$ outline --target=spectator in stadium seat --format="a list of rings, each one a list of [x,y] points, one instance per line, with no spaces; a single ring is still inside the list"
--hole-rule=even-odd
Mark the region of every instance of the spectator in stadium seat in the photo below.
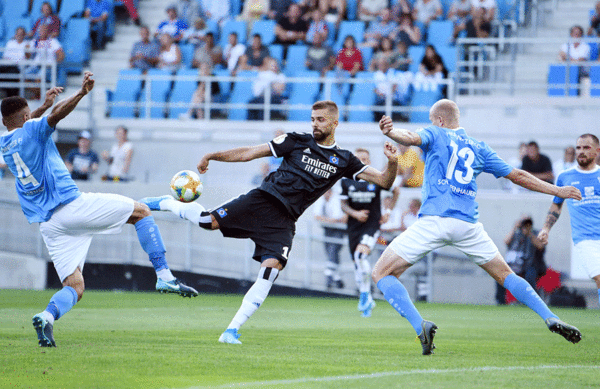
[[[346,15],[346,9],[347,7],[346,0],[317,0],[317,6],[318,8],[324,16],[325,20],[329,22],[334,23],[339,27],[340,24],[344,19]]]
[[[391,11],[389,8],[384,8],[380,14],[380,19],[370,23],[369,26],[365,32],[363,42],[360,46],[370,47],[374,48],[379,46],[382,39],[393,36],[398,27],[397,23],[393,21]]]
[[[408,48],[405,42],[399,41],[396,47],[395,54],[391,57],[392,61],[391,66],[397,70],[403,72],[409,71],[409,66],[412,61],[408,53]]]
[[[197,19],[201,17],[200,6],[197,0],[178,0],[175,4],[176,9],[179,16],[182,20],[186,22],[188,26],[192,26]]]
[[[96,152],[91,149],[91,134],[87,131],[83,131],[79,134],[77,143],[78,147],[71,150],[67,155],[65,162],[67,169],[71,174],[71,177],[76,180],[89,180],[92,174],[98,170],[99,162],[99,158]]]
[[[590,27],[588,28],[587,35],[590,36],[600,36],[600,1],[598,1],[595,5],[595,10],[593,15],[590,20]]]
[[[534,141],[530,141],[527,146],[527,153],[522,161],[522,170],[530,173],[541,180],[551,183],[554,183],[554,177],[552,169],[552,164],[550,158],[545,155],[539,153],[539,145]]]
[[[577,162],[575,159],[575,148],[572,146],[568,146],[564,151],[564,155],[562,159],[553,163],[552,168],[554,176],[557,177],[562,172],[569,169],[577,166]]]
[[[29,48],[30,42],[25,40],[26,32],[25,28],[21,26],[16,28],[14,37],[7,42],[2,57],[5,60],[9,60],[13,63],[0,65],[0,74],[11,74],[15,76],[21,72],[22,65],[19,64],[26,58],[26,50]],[[4,96],[15,96],[19,94],[19,88],[2,88],[2,92]],[[4,79],[0,77],[0,82],[16,82],[18,78],[10,78]]]
[[[358,72],[363,70],[363,61],[361,52],[356,47],[356,41],[352,35],[347,35],[344,40],[343,47],[338,53],[336,60],[336,67],[341,70],[348,71],[352,77]]]
[[[205,118],[204,111],[205,113],[204,104],[206,101],[206,81],[200,81],[196,89],[193,94],[191,102],[191,106],[188,112],[180,118],[190,118],[201,119]],[[210,63],[206,62],[201,62],[198,67],[198,72],[199,76],[208,76],[211,74],[212,70]]]
[[[51,38],[58,38],[60,32],[61,22],[57,15],[53,11],[51,4],[47,2],[43,2],[41,8],[42,15],[37,20],[28,36],[29,39],[39,39],[39,33],[38,33],[40,25],[47,25],[49,34]]]
[[[293,0],[270,0],[270,3],[268,17],[269,19],[277,21],[281,18],[287,13],[290,6],[295,3]]]
[[[325,76],[326,72],[334,69],[336,60],[335,54],[332,48],[324,43],[325,35],[317,33],[313,38],[312,45],[307,49],[306,56],[306,66],[308,70],[314,70],[319,72],[321,76]]]
[[[156,67],[159,61],[160,53],[160,47],[158,43],[150,40],[150,29],[146,26],[142,26],[139,31],[141,40],[133,44],[129,62],[131,68],[141,69],[145,73],[148,69]]]
[[[359,0],[357,7],[358,11],[358,19],[362,21],[367,22],[375,21],[382,11],[388,7],[388,2],[385,0]]]
[[[196,68],[200,68],[201,64],[207,64],[209,68],[208,74],[212,73],[214,66],[218,64],[221,64],[223,60],[221,47],[215,44],[214,35],[212,32],[208,32],[204,39],[204,44],[197,47],[194,53],[194,57],[192,63],[192,67]]]
[[[184,30],[180,43],[183,42],[195,45],[196,46],[203,44],[207,33],[211,31],[206,27],[205,21],[201,18],[197,18],[193,23],[191,28]]]
[[[259,71],[258,76],[252,84],[253,97],[248,104],[265,104],[266,94],[267,87],[271,89],[271,104],[282,104],[284,100],[284,95],[286,86],[285,75],[281,73],[277,61],[270,57],[265,60],[266,64],[266,70]],[[263,120],[264,116],[264,110],[262,109],[249,109],[248,114],[248,120]],[[283,118],[282,112],[272,109],[270,114],[272,118]]]
[[[412,15],[412,8],[411,3],[410,3],[406,0],[399,0],[395,2],[395,3],[392,7],[392,16],[395,21],[398,22],[400,21],[400,16],[407,13]]]
[[[141,19],[139,16],[136,5],[135,4],[135,0],[121,0],[121,1],[127,10],[128,13],[131,19],[137,27],[142,25]]]
[[[376,61],[376,70],[373,75],[373,78],[375,82],[375,105],[380,106],[385,106],[388,98],[391,98],[391,105],[400,105],[399,101],[395,99],[397,86],[395,82],[395,75],[394,69],[390,68],[390,64],[387,58],[383,57],[378,57]],[[384,111],[373,111],[373,121],[378,121],[385,113]]]
[[[238,41],[238,36],[236,32],[231,32],[228,37],[228,43],[225,47],[223,51],[223,59],[226,64],[227,69],[231,75],[234,75],[240,59],[244,54],[246,50],[246,46]]]
[[[588,43],[581,41],[584,32],[582,26],[576,25],[570,28],[570,42],[562,45],[558,56],[561,61],[579,62],[584,61],[590,61],[590,53],[591,49]]]
[[[231,0],[198,0],[201,8],[201,15],[206,19],[211,19],[215,21],[222,27],[226,21],[231,19]]]
[[[166,11],[168,18],[159,24],[155,33],[155,38],[158,38],[162,34],[166,33],[172,36],[175,42],[178,42],[182,39],[184,31],[188,29],[189,25],[182,19],[178,18],[177,8],[173,6],[169,6]]]
[[[443,15],[443,9],[441,4],[439,0],[417,0],[413,8],[413,15],[415,20],[428,26],[431,21],[437,19]]]
[[[458,26],[465,26],[471,14],[472,6],[472,0],[453,0],[448,13],[447,19],[452,21],[454,26],[454,31],[453,36],[457,37],[461,30],[457,30]],[[461,29],[464,30],[464,27]]]
[[[400,15],[397,31],[392,35],[397,45],[400,42],[404,42],[408,48],[413,45],[418,45],[421,41],[421,37],[422,37],[420,28],[414,24],[414,20],[411,13],[404,13]]]
[[[92,48],[97,50],[104,49],[107,25],[107,21],[111,8],[110,3],[106,0],[88,0],[83,16],[90,20],[90,31],[92,42]]]
[[[472,16],[474,12],[481,13],[480,17],[482,22],[491,23],[496,17],[497,8],[497,4],[496,0],[472,0]]]
[[[130,179],[129,172],[133,155],[133,145],[128,139],[128,129],[124,126],[118,126],[115,131],[116,142],[112,146],[110,152],[106,150],[101,153],[101,157],[109,164],[109,169],[107,174],[101,178],[106,181],[120,182],[118,181],[127,181]]]
[[[239,66],[239,70],[261,70],[265,68],[265,60],[270,54],[268,48],[262,44],[262,37],[258,34],[253,34],[252,42],[250,46],[246,48],[246,52],[240,58]]]
[[[448,74],[448,72],[445,66],[441,57],[437,52],[433,45],[427,45],[426,47],[425,54],[420,64],[419,69],[419,73],[426,77],[435,79],[446,78]]]
[[[244,3],[241,14],[239,15],[238,19],[246,21],[249,32],[250,31],[254,22],[267,17],[269,13],[270,0],[246,0]]]
[[[421,201],[417,198],[413,198],[409,203],[408,209],[403,212],[401,216],[400,229],[401,232],[405,231],[409,227],[416,222],[418,218],[418,214],[421,206]]]
[[[65,55],[63,48],[58,39],[49,37],[47,25],[41,25],[39,28],[39,38],[33,44],[33,60],[35,61],[36,65],[28,67],[26,71],[28,74],[44,76],[40,74],[41,68],[38,64],[50,64],[53,62],[57,63],[58,65],[64,61]],[[57,82],[58,86],[63,86],[66,81],[66,75],[63,68],[57,67]],[[46,67],[46,72],[45,76],[47,80],[50,80],[51,67]],[[39,88],[33,88],[31,91],[37,96],[40,92]]]
[[[301,43],[305,41],[309,26],[306,20],[302,19],[302,12],[300,6],[297,4],[292,4],[285,15],[277,21],[275,28],[276,43],[287,45]]]
[[[398,52],[394,50],[393,42],[390,37],[384,37],[380,42],[375,52],[369,65],[369,70],[373,71],[377,70],[378,61],[382,58],[386,60],[391,68],[395,67],[396,60]]]
[[[177,71],[181,66],[182,63],[181,52],[178,46],[174,41],[173,37],[167,33],[162,33],[159,38],[160,48],[160,52],[157,67],[161,69],[167,70],[173,73]]]
[[[490,36],[492,32],[492,28],[491,24],[495,17],[496,5],[495,0],[474,0],[471,9],[471,17],[466,19],[467,20],[454,26],[453,39],[456,39],[463,30],[466,30],[466,37],[471,38],[486,38]]]
[[[314,36],[317,34],[322,34],[324,37],[324,41],[326,41],[329,33],[329,28],[324,18],[323,13],[318,9],[314,9],[310,14],[312,21],[310,22],[308,30],[306,36],[306,42],[310,43],[314,42]]]

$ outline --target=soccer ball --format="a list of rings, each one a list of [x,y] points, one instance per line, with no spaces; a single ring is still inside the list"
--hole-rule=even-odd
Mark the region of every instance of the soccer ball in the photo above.
[[[197,173],[189,170],[184,170],[175,174],[171,180],[170,187],[171,194],[176,200],[187,203],[194,201],[201,195],[203,189],[203,185]]]

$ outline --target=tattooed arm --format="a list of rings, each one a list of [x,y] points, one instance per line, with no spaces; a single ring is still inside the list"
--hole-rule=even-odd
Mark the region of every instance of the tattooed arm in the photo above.
[[[562,207],[562,203],[560,204],[552,203],[552,204],[548,212],[546,220],[542,229],[538,234],[538,238],[545,246],[548,242],[548,238],[549,232],[560,216]]]

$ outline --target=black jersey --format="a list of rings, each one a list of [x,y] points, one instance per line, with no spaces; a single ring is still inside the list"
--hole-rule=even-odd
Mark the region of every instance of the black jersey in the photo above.
[[[286,133],[268,142],[274,157],[283,157],[283,161],[278,169],[267,176],[259,188],[267,192],[282,202],[295,221],[303,212],[342,177],[354,179],[368,167],[349,151],[341,148],[335,144],[331,146],[319,146],[311,134]]]
[[[360,181],[344,178],[341,183],[342,188],[341,199],[347,200],[350,207],[355,210],[369,210],[369,216],[366,222],[362,223],[352,217],[348,217],[347,225],[349,234],[355,232],[359,232],[363,233],[369,231],[375,232],[379,230],[381,214],[381,187],[375,184],[362,180],[358,180]]]

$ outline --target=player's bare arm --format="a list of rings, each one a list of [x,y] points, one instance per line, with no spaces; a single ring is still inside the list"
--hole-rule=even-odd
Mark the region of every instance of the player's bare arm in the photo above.
[[[421,145],[421,139],[419,135],[415,132],[404,129],[395,129],[391,118],[384,115],[379,122],[379,126],[383,134],[387,136],[397,142],[406,146],[417,146]]]
[[[581,192],[576,188],[572,186],[567,186],[559,187],[541,180],[529,173],[521,169],[515,168],[505,177],[515,184],[530,190],[552,195],[566,199],[567,198],[578,200],[582,200]]]
[[[388,161],[385,171],[381,172],[369,165],[364,171],[357,175],[357,178],[376,184],[385,189],[391,188],[395,180],[396,176],[398,161],[397,155],[398,151],[396,147],[389,142],[386,142],[384,146],[384,155],[387,157]]]
[[[549,233],[551,229],[561,215],[562,207],[562,203],[560,204],[552,203],[552,204],[549,210],[543,227],[538,234],[538,238],[545,246],[548,242]]]
[[[93,73],[89,72],[85,72],[81,87],[79,91],[70,97],[58,103],[53,109],[47,119],[49,127],[55,127],[59,121],[63,119],[74,110],[81,99],[85,96],[93,89],[94,85]]]
[[[247,162],[258,158],[267,157],[272,155],[269,145],[265,143],[260,145],[241,147],[223,151],[218,151],[213,153],[209,153],[203,156],[197,166],[198,172],[202,174],[207,173],[209,161],[213,160],[223,162]]]
[[[64,89],[61,87],[55,87],[50,89],[46,93],[44,103],[39,107],[31,113],[31,118],[38,118],[42,116],[49,108],[51,108],[54,103],[55,99],[58,95],[58,94],[62,93]]]
[[[366,222],[368,219],[369,214],[369,210],[356,210],[350,207],[349,204],[348,200],[342,200],[341,203],[341,210],[349,216],[357,220],[362,223]]]

